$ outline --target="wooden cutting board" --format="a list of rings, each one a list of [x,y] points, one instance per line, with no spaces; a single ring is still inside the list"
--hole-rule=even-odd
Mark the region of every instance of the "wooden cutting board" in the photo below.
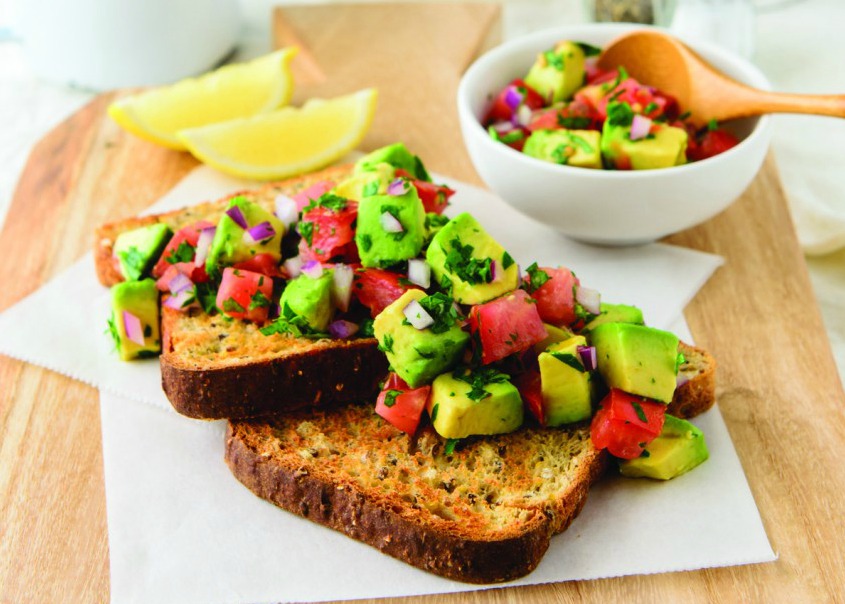
[[[812,602],[836,600],[845,581],[845,466],[839,462],[838,447],[845,443],[845,399],[773,163],[769,160],[745,194],[728,210],[702,226],[671,237],[670,242],[723,255],[727,261],[687,309],[687,317],[696,339],[719,359],[719,402],[779,561],[771,564],[478,592],[474,594],[419,598],[414,601],[575,602],[583,599],[601,601],[775,601]],[[0,602],[103,602],[109,598],[108,550],[97,394],[94,389],[37,367],[0,357]],[[433,169],[472,182],[479,182],[461,143],[454,106],[455,85],[468,62],[499,35],[499,8],[490,4],[298,6],[273,15],[276,44],[298,43],[304,50],[295,62],[299,99],[318,94],[328,96],[375,84],[381,89],[378,117],[362,149],[401,139],[422,155]],[[155,147],[122,132],[106,118],[105,108],[118,93],[103,95],[57,127],[35,147],[19,182],[0,241],[0,310],[6,308],[62,271],[90,248],[93,224],[138,212],[157,199],[197,164],[187,155]]]

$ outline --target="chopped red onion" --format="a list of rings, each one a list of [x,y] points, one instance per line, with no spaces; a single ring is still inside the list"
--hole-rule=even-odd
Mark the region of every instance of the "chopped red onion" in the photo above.
[[[270,239],[276,235],[276,231],[268,220],[246,230],[245,235],[248,235],[251,240],[256,243]]]
[[[301,265],[301,273],[304,274],[313,279],[319,279],[323,274],[323,268],[320,262],[315,260],[310,260]]]
[[[408,262],[408,280],[413,283],[425,289],[430,288],[430,283],[431,269],[425,260],[419,259],[410,259]]]
[[[168,283],[168,288],[171,294],[176,295],[193,287],[193,282],[185,275],[179,272],[178,271]]]
[[[287,273],[289,278],[294,278],[300,275],[302,271],[303,262],[301,256],[297,256],[286,259],[283,265],[283,267]]]
[[[578,346],[577,351],[584,366],[587,371],[592,371],[596,369],[597,365],[597,357],[596,348],[593,346]]]
[[[145,345],[142,324],[139,318],[130,312],[123,310],[123,321],[125,334],[129,340],[141,346]]]
[[[577,302],[588,312],[592,314],[597,315],[601,313],[600,303],[601,299],[600,293],[596,290],[578,285],[575,289],[575,297]]]
[[[328,333],[337,339],[347,339],[353,336],[359,330],[359,326],[355,323],[345,320],[338,320],[331,323],[328,327]]]
[[[350,303],[354,273],[350,266],[343,264],[338,264],[333,268],[331,294],[332,299],[336,307],[343,312],[347,311]]]
[[[196,266],[204,266],[207,258],[210,247],[216,232],[216,227],[210,227],[201,229],[197,244],[196,253],[194,262]]]
[[[513,111],[514,111],[519,107],[523,100],[523,95],[521,94],[516,86],[508,86],[505,93],[504,100],[505,104]]]
[[[500,134],[505,134],[513,129],[513,124],[508,121],[500,121],[493,124],[492,127]]]
[[[381,225],[384,230],[389,233],[398,233],[404,231],[404,227],[398,219],[389,212],[385,211],[380,218]]]
[[[286,228],[290,228],[294,224],[298,222],[299,218],[299,214],[296,203],[292,198],[282,194],[280,194],[275,199],[275,214],[282,222]]]
[[[163,305],[176,310],[182,310],[192,302],[195,300],[195,293],[193,287],[186,289],[167,297],[163,303]]]
[[[408,190],[408,184],[404,179],[400,178],[395,178],[389,185],[387,189],[387,194],[393,196],[400,196],[405,194]]]
[[[682,386],[687,383],[690,379],[690,378],[687,374],[679,372],[676,379],[676,388],[678,388]]]
[[[642,115],[636,114],[633,118],[630,131],[630,140],[635,141],[646,137],[649,133],[652,123],[651,119]]]
[[[403,313],[412,326],[419,330],[425,329],[434,323],[434,320],[431,316],[422,306],[417,300],[413,300],[403,309]]]
[[[248,229],[248,224],[246,220],[240,207],[236,206],[231,206],[233,207],[227,209],[225,213],[239,226],[243,229]]]
[[[493,282],[497,281],[500,276],[498,271],[497,264],[495,260],[491,260],[491,266],[490,264],[491,274],[491,282]]]

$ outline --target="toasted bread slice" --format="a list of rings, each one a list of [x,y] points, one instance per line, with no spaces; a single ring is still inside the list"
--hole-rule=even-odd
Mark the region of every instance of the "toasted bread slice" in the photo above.
[[[372,404],[278,417],[265,422],[231,422],[228,427],[225,458],[233,474],[255,494],[287,510],[353,537],[405,562],[447,578],[473,583],[491,583],[512,580],[533,571],[548,548],[551,536],[566,529],[584,505],[590,485],[601,475],[608,457],[593,447],[587,424],[553,430],[527,426],[512,434],[466,439],[451,456],[445,453],[443,440],[427,426],[417,438],[410,438],[375,415]],[[709,409],[715,401],[715,361],[705,351],[685,344],[681,346],[686,360],[681,371],[690,379],[677,390],[668,412],[689,418]]]
[[[210,316],[198,310],[185,313],[162,308],[163,351],[160,359],[163,389],[176,410],[182,414],[199,419],[246,418],[328,403],[371,399],[377,391],[379,382],[387,372],[387,362],[373,338],[347,340],[312,340],[281,334],[266,336],[259,334],[256,325],[242,321],[231,321],[219,316]],[[120,233],[149,224],[164,222],[175,231],[199,220],[218,221],[233,194],[223,199],[157,215],[132,218],[100,226],[96,231],[95,262],[99,281],[108,287],[123,280],[113,253],[114,241]],[[286,181],[269,184],[257,190],[239,193],[273,211],[276,196],[280,194],[291,196],[317,182],[325,180],[340,181],[351,173],[352,166],[340,166]]]
[[[562,429],[524,429],[507,435],[473,439],[462,443],[452,455],[446,455],[443,440],[429,427],[413,440],[383,421],[369,405],[350,405],[336,410],[285,415],[265,422],[230,422],[227,433],[225,459],[234,475],[255,494],[287,510],[348,535],[416,567],[452,579],[473,583],[493,583],[511,580],[533,571],[548,548],[551,536],[564,530],[583,508],[590,485],[601,475],[607,457],[592,446],[588,427]]]

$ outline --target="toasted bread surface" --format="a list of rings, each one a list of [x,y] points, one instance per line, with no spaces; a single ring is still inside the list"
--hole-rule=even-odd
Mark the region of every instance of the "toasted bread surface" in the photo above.
[[[290,414],[263,422],[230,422],[226,440],[226,460],[235,477],[256,494],[289,511],[335,529],[417,567],[448,578],[473,583],[491,583],[511,580],[533,571],[547,549],[552,535],[563,531],[583,508],[590,485],[602,474],[607,457],[591,445],[588,426],[559,429],[525,428],[510,434],[464,440],[450,456],[445,453],[443,440],[428,426],[414,439],[392,427],[375,414],[371,405],[352,404],[339,409]]]
[[[677,388],[672,401],[667,408],[668,413],[677,417],[688,419],[696,416],[710,409],[716,401],[715,388],[716,360],[707,352],[703,349],[681,342],[679,349],[686,361],[679,367],[679,374],[688,380]]]

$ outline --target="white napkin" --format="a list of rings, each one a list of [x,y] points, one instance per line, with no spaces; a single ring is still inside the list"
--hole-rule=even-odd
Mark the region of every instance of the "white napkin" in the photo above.
[[[800,242],[807,255],[823,255],[845,246],[845,181],[842,177],[842,167],[845,163],[845,120],[827,117],[785,115],[774,118],[773,146]],[[845,52],[845,39],[841,29],[845,19],[845,4],[840,0],[805,0],[801,2],[780,2],[760,11],[757,18],[758,45],[755,60],[770,79],[775,90],[819,94],[845,94],[845,72],[840,63]]]
[[[196,422],[175,414],[161,391],[156,361],[121,363],[111,352],[105,325],[109,294],[95,280],[90,253],[59,277],[0,316],[0,351],[100,386],[113,602],[255,602],[352,598],[447,592],[475,587],[440,579],[384,556],[368,547],[281,511],[253,496],[231,476],[221,461],[223,422]],[[556,538],[540,567],[520,584],[768,561],[774,557],[718,410],[698,419],[706,432],[713,456],[701,469],[666,485],[618,480],[598,485],[580,519],[563,535]],[[577,271],[583,283],[603,291],[605,300],[638,304],[654,326],[677,329],[688,339],[684,324],[674,325],[684,306],[723,260],[716,256],[660,244],[628,249],[595,248],[574,243],[514,212],[498,198],[480,189],[452,181],[458,192],[451,213],[471,210],[520,263],[563,264]],[[247,184],[199,167],[150,210],[160,211],[241,189]]]

